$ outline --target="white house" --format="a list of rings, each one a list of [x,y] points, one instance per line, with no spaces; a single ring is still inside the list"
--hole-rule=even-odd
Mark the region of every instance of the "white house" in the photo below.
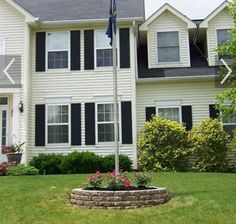
[[[0,146],[8,145],[22,141],[26,142],[23,162],[29,161],[32,157],[42,153],[67,153],[75,151],[90,151],[103,155],[114,153],[114,134],[112,61],[111,47],[105,33],[108,21],[109,1],[105,0],[96,0],[96,7],[93,0],[36,0],[0,0],[0,55],[5,55],[2,70],[14,59],[18,69],[9,69],[9,74],[14,77],[15,73],[20,70],[21,78],[19,83],[12,83],[4,72],[0,73]],[[193,21],[167,4],[162,7],[144,22],[144,0],[120,0],[117,7],[118,23],[117,30],[118,82],[120,146],[120,152],[129,156],[134,162],[134,167],[137,167],[137,157],[136,142],[139,131],[152,114],[157,113],[169,119],[185,123],[188,129],[201,120],[210,116],[215,117],[214,101],[215,97],[222,89],[215,86],[215,79],[219,62],[215,48],[229,38],[228,31],[233,25],[233,21],[227,9],[226,1],[204,20]],[[236,121],[231,120],[230,125],[235,125]],[[5,159],[4,155],[0,155],[0,160]],[[18,59],[22,63],[16,63]]]

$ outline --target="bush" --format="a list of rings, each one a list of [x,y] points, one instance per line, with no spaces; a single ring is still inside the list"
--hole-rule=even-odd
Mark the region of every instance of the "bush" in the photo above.
[[[108,156],[104,157],[99,156],[91,152],[74,152],[65,156],[61,155],[52,154],[50,155],[42,154],[37,157],[34,157],[30,164],[32,166],[38,169],[40,174],[67,174],[88,173],[93,173],[98,170],[103,172],[115,170],[115,156],[113,155]],[[130,172],[132,163],[130,159],[126,156],[120,154],[120,169]]]
[[[63,157],[63,155],[50,154],[50,155],[45,154],[41,154],[38,156],[33,158],[33,159],[30,163],[31,166],[33,166],[38,169],[40,174],[61,174],[61,165]]]
[[[115,167],[115,155],[109,155],[102,158],[102,166],[101,170],[102,172],[113,171]],[[131,170],[132,162],[129,158],[128,156],[123,155],[119,155],[119,158],[120,170],[126,171],[130,171]]]
[[[223,171],[227,165],[226,159],[229,149],[227,146],[229,137],[223,129],[222,125],[217,119],[211,120],[213,119],[208,119],[203,121],[199,125],[194,126],[189,135],[189,137],[191,144],[191,150],[194,156],[196,157],[193,162],[193,169],[200,171]]]
[[[6,171],[8,167],[12,166],[16,166],[16,163],[12,163],[2,162],[4,163],[0,163],[0,176],[5,176],[6,175]]]
[[[7,167],[6,172],[7,176],[20,176],[33,175],[37,175],[39,174],[39,170],[32,166],[18,165],[16,166],[11,166]]]
[[[188,156],[190,152],[188,148],[188,142],[187,133],[185,127],[176,122],[167,120],[159,117],[155,115],[150,122],[146,122],[144,127],[140,134],[138,141],[138,160],[140,168],[147,171],[186,171],[188,167]]]
[[[102,160],[101,157],[93,153],[89,152],[74,152],[64,157],[62,162],[61,167],[62,173],[70,174],[85,173],[93,173],[100,169],[102,164]]]

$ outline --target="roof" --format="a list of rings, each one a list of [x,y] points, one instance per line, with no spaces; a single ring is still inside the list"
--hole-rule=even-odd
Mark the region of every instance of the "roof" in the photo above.
[[[167,10],[174,14],[176,16],[183,21],[187,23],[188,28],[196,28],[196,24],[193,21],[183,14],[170,5],[166,3],[147,19],[144,23],[140,25],[140,30],[142,31],[146,31],[148,29],[148,25],[152,23],[156,18],[162,14]]]
[[[229,6],[229,2],[227,0],[225,1],[220,5],[212,12],[206,17],[200,25],[201,28],[206,28],[208,27],[208,23],[216,16],[227,7]]]
[[[110,0],[14,0],[17,4],[36,18],[38,18],[44,22],[70,21],[91,20],[107,20],[109,15],[109,10]],[[117,16],[118,20],[121,19],[134,19],[132,20],[144,19],[144,0],[117,0]]]
[[[177,68],[159,68],[149,69],[148,66],[147,50],[147,46],[143,45],[142,44],[139,48],[138,55],[138,69],[139,71],[138,76],[139,80],[145,79],[156,78],[167,78],[194,77],[199,77],[216,76],[218,72],[218,67],[209,67],[207,61],[193,45],[190,46],[191,56],[191,67]]]

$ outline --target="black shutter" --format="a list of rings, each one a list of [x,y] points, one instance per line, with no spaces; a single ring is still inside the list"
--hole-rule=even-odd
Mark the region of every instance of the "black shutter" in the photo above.
[[[81,104],[71,104],[71,145],[81,145]]]
[[[188,131],[192,129],[193,124],[192,117],[192,106],[182,106],[182,121],[186,127],[186,131],[187,129]]]
[[[130,68],[130,41],[129,28],[123,28],[119,30],[120,40],[120,68]]]
[[[132,128],[132,103],[130,102],[122,102],[121,105],[121,109],[122,117],[121,115],[122,121],[122,144],[131,144],[133,143]]]
[[[35,110],[35,146],[45,146],[45,105],[36,105]]]
[[[215,108],[215,105],[209,105],[209,112],[210,118],[215,119],[219,118],[220,113],[218,109]]]
[[[44,32],[39,32],[37,33],[36,34],[36,72],[41,72],[45,71],[45,60],[46,48],[45,50],[46,44],[46,33]]]
[[[85,106],[85,144],[88,145],[95,145],[95,104],[93,103],[86,103]]]
[[[154,107],[146,107],[146,121],[150,121],[152,119],[152,115],[155,115],[156,113],[156,108]]]
[[[71,70],[80,70],[80,31],[71,31]]]
[[[94,68],[94,31],[92,30],[87,30],[85,31],[84,32],[84,51],[85,59],[84,57],[85,63],[85,70],[93,70]]]

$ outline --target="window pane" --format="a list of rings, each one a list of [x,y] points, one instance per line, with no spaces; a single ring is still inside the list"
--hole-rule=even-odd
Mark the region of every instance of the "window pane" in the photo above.
[[[158,43],[158,47],[179,47],[179,37],[178,32],[159,32],[157,33],[158,39],[157,37]]]
[[[97,67],[101,67],[112,66],[113,64],[112,59],[113,61],[112,53],[112,49],[100,49],[102,50],[97,50]]]
[[[51,144],[68,143],[69,143],[68,136],[69,134],[68,129],[68,125],[51,125],[53,126],[48,126],[48,143]]]
[[[236,115],[235,115],[231,117],[226,117],[223,119],[223,123],[226,124],[236,124]]]
[[[48,106],[48,121],[49,125],[51,123],[68,123],[69,121],[69,117],[68,106],[66,105],[59,106],[61,105],[57,106]]]
[[[68,40],[69,36],[68,32],[60,32],[56,33],[48,33],[48,39],[47,37],[48,45],[48,49],[49,51],[58,50],[68,50]]]
[[[7,105],[8,103],[8,101],[7,97],[0,97],[0,105]]]
[[[162,48],[158,48],[158,61],[161,62],[176,62],[180,61],[180,56],[179,47],[160,47]]]
[[[110,40],[106,34],[106,30],[97,30],[96,33],[96,48],[111,48],[110,44]]]
[[[219,45],[226,43],[229,39],[230,41],[230,30],[226,29],[219,29],[221,30],[217,30],[217,35],[218,45]]]
[[[1,142],[2,140],[2,146],[5,146],[6,145],[7,133],[7,111],[3,110],[5,111],[2,111],[2,122],[1,120],[2,124],[2,134],[1,138],[2,136]]]
[[[68,53],[67,51],[63,51],[61,52],[48,52],[48,69],[55,69],[68,68]]]
[[[179,108],[159,108],[158,111],[159,116],[160,116],[168,120],[180,122],[179,113]]]
[[[114,124],[99,124],[98,127],[98,142],[113,142],[114,140]]]

